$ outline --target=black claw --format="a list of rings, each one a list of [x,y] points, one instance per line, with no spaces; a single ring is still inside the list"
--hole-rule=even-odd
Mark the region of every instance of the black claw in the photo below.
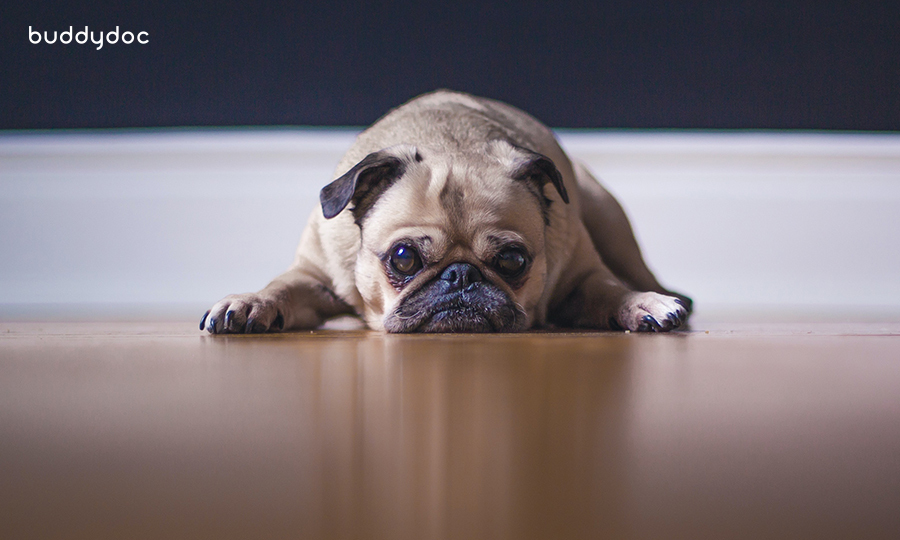
[[[212,310],[207,310],[207,311],[203,316],[200,322],[199,327],[200,330],[204,330],[206,319],[211,311]]]
[[[207,327],[210,332],[210,333],[214,334],[218,333],[216,327],[217,323],[216,318],[212,317],[208,320],[208,324]]]
[[[252,333],[252,329],[254,324],[255,324],[255,319],[251,318],[248,318],[245,324],[245,330],[244,328],[245,333]]]
[[[678,326],[682,323],[682,319],[680,314],[677,312],[672,312],[667,315],[668,319],[672,321],[673,325],[674,326]]]
[[[233,318],[234,314],[234,310],[228,310],[225,315],[224,328],[227,330],[231,330],[231,325]]]
[[[661,328],[660,324],[652,315],[647,315],[642,318],[643,323],[640,325],[639,330],[642,331],[649,331],[658,332]]]
[[[683,307],[688,314],[692,311],[692,307],[693,301],[689,298],[682,299],[677,297],[674,301]]]

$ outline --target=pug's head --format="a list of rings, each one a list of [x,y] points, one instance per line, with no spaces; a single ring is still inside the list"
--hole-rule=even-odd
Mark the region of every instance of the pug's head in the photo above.
[[[374,152],[322,190],[320,196],[324,217],[331,219],[346,211],[359,227],[361,238],[355,269],[356,285],[365,302],[365,317],[370,327],[391,332],[510,332],[528,329],[533,323],[533,310],[543,293],[546,274],[545,230],[550,221],[549,205],[569,201],[560,173],[549,158],[503,140],[494,140],[479,151],[451,151],[402,145]]]

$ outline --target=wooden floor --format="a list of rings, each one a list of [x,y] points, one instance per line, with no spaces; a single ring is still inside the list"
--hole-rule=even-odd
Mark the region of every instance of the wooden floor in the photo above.
[[[383,539],[752,538],[898,538],[900,534],[900,322],[762,323],[695,322],[693,331],[668,335],[543,333],[516,335],[393,336],[361,331],[328,331],[259,336],[205,336],[193,321],[157,323],[0,322],[0,538],[336,538]]]

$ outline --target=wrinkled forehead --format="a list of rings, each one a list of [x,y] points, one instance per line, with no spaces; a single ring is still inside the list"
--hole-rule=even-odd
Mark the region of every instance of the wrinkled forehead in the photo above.
[[[399,238],[426,236],[454,245],[477,249],[476,244],[501,240],[522,242],[532,250],[540,247],[529,245],[543,240],[543,223],[540,205],[528,188],[509,176],[509,171],[499,163],[448,162],[417,163],[397,182],[385,192],[372,210],[371,219],[366,220],[364,237],[388,244],[384,249]]]

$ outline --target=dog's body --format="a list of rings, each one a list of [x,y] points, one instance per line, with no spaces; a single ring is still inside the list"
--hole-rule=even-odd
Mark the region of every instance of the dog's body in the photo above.
[[[321,191],[321,206],[309,219],[291,268],[259,292],[228,296],[207,312],[200,325],[211,333],[250,332],[317,327],[327,319],[344,314],[360,314],[370,328],[392,332],[519,331],[551,323],[563,327],[664,331],[681,326],[690,312],[690,299],[664,290],[644,263],[625,214],[612,196],[581,165],[571,163],[548,128],[523,112],[503,103],[454,92],[439,91],[418,97],[386,115],[359,136],[337,167],[336,179]]]

